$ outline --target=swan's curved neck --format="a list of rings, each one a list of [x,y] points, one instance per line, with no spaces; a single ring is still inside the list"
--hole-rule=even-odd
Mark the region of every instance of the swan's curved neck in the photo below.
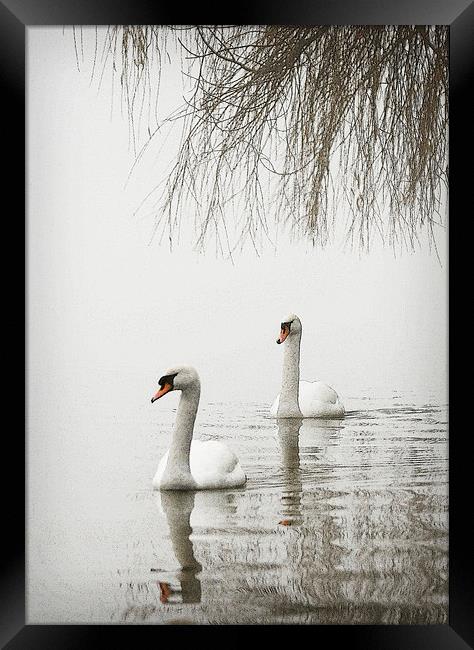
[[[192,386],[188,387],[183,391],[178,405],[176,421],[175,425],[167,463],[163,476],[163,484],[169,487],[187,489],[192,489],[194,485],[190,469],[190,451],[193,434],[194,425],[200,398],[200,385],[196,383]]]
[[[285,347],[284,352],[282,380],[282,384],[279,401],[278,414],[282,416],[301,417],[301,412],[299,407],[298,398],[300,371],[299,367],[300,357],[301,331],[297,331],[289,335],[284,343]]]

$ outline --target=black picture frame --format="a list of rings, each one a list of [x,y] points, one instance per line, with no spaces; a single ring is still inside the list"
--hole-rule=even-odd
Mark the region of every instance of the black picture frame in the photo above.
[[[450,195],[449,199],[450,279],[450,331],[458,293],[459,263],[470,256],[463,250],[458,231],[460,221],[472,219],[472,163],[463,161],[462,153],[466,148],[472,152],[472,106],[467,98],[470,87],[474,87],[474,3],[467,0],[401,0],[397,2],[390,0],[307,0],[293,5],[277,0],[270,5],[259,1],[233,8],[233,14],[224,17],[219,9],[200,4],[196,17],[190,9],[184,20],[169,6],[161,6],[146,0],[120,3],[109,0],[0,0],[0,76],[2,91],[4,159],[7,163],[3,176],[5,195],[15,198],[5,216],[8,232],[4,242],[25,242],[25,207],[20,198],[25,192],[25,32],[32,25],[109,24],[277,23],[284,24],[444,24],[450,26]],[[474,646],[471,520],[472,507],[463,506],[467,494],[469,504],[471,463],[466,445],[472,434],[458,418],[450,416],[449,457],[449,621],[448,625],[414,626],[323,625],[311,627],[311,642],[367,649],[463,649]],[[110,635],[134,647],[142,642],[143,634],[157,644],[156,627],[151,625],[25,625],[25,438],[23,428],[12,422],[4,431],[4,464],[12,472],[3,493],[4,552],[2,562],[0,643],[10,650],[35,648],[82,648],[111,642]],[[7,333],[4,339],[4,357],[9,370],[8,383],[14,389],[6,407],[18,415],[24,408],[24,393],[18,389],[24,379],[20,372],[23,326],[28,316],[25,312],[21,285],[25,280],[25,254],[13,255],[4,272],[4,304],[8,304]],[[469,402],[468,395],[454,379],[453,366],[455,362],[454,336],[450,333],[449,400],[451,412]],[[183,643],[188,638],[195,643],[214,633],[209,626],[173,626],[165,629]],[[294,626],[278,626],[278,642],[288,642],[297,631]],[[224,626],[227,638],[231,627],[245,633],[247,626]],[[160,626],[160,641],[165,628]]]

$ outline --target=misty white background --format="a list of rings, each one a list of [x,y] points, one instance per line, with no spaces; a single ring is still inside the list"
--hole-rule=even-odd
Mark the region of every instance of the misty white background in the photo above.
[[[369,255],[345,249],[340,238],[323,251],[292,243],[280,235],[277,253],[268,248],[259,258],[251,250],[235,258],[235,265],[216,257],[212,245],[206,255],[196,254],[187,243],[171,252],[152,237],[153,217],[147,214],[132,215],[142,199],[162,177],[174,145],[157,141],[124,187],[135,156],[130,149],[127,116],[121,114],[118,78],[113,93],[108,68],[101,89],[90,79],[92,50],[86,49],[84,63],[78,71],[71,29],[41,27],[27,29],[28,241],[28,360],[30,409],[43,409],[46,420],[60,403],[63,408],[82,409],[76,398],[79,386],[88,389],[90,398],[110,409],[118,403],[123,412],[149,409],[157,378],[170,366],[180,362],[195,365],[201,376],[205,401],[236,400],[270,402],[279,390],[283,349],[275,344],[281,319],[291,312],[299,314],[303,323],[301,378],[324,380],[338,391],[350,411],[350,398],[364,387],[423,390],[444,388],[447,380],[447,281],[446,232],[440,228],[436,234],[441,262],[427,248],[394,257],[393,250],[376,245]],[[163,112],[173,107],[182,82],[171,65],[168,83],[163,79],[161,90]]]
[[[279,487],[270,500],[262,493],[262,456],[271,480],[279,454],[277,427],[258,428],[262,404],[270,404],[280,388],[283,346],[276,346],[280,320],[295,311],[303,321],[301,377],[326,381],[337,390],[348,410],[360,410],[352,428],[350,419],[329,463],[342,467],[335,479],[357,486],[360,454],[386,482],[419,480],[421,453],[430,490],[445,490],[438,459],[448,457],[443,436],[424,453],[423,418],[376,420],[384,425],[375,430],[366,409],[400,403],[395,396],[402,394],[403,403],[445,404],[447,376],[447,267],[445,230],[436,232],[441,262],[427,249],[395,257],[391,249],[375,246],[369,255],[345,250],[340,237],[323,251],[292,243],[280,232],[276,254],[269,245],[258,258],[250,249],[230,262],[216,257],[211,244],[205,256],[192,251],[193,229],[183,230],[183,244],[172,252],[152,238],[154,222],[148,206],[133,215],[143,198],[162,178],[176,148],[176,134],[154,142],[125,185],[134,159],[127,116],[121,114],[118,77],[113,91],[109,67],[99,90],[97,76],[91,84],[93,33],[88,29],[83,60],[78,71],[71,29],[35,27],[27,30],[27,497],[28,510],[27,619],[29,623],[114,622],[129,605],[128,583],[148,584],[151,566],[173,566],[165,519],[159,512],[150,486],[159,458],[166,448],[179,394],[171,394],[153,406],[150,402],[161,374],[171,365],[188,362],[197,368],[202,378],[202,400],[196,427],[197,435],[225,435],[251,477],[241,502],[244,537],[232,537],[248,551],[247,529],[257,516],[273,523],[275,503],[280,503]],[[165,66],[159,102],[162,116],[176,107],[182,85],[175,59]],[[198,507],[192,516],[212,528],[213,516]],[[354,521],[352,496],[342,520]],[[219,544],[213,531],[212,546],[221,561]],[[401,447],[391,438],[403,432]],[[257,511],[253,506],[261,497],[263,506]]]

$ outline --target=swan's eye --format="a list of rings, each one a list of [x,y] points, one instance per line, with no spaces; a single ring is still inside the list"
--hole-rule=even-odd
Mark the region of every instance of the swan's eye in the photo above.
[[[169,384],[169,385],[173,386],[174,379],[177,375],[179,373],[176,373],[164,376],[163,376],[159,379],[158,384],[163,388],[165,384]]]
[[[291,329],[291,322],[283,322],[285,323],[281,323],[281,330],[288,329],[289,332]]]

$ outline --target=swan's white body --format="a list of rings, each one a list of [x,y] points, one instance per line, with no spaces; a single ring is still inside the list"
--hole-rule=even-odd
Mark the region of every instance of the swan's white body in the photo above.
[[[318,418],[335,418],[344,416],[345,410],[336,392],[328,385],[319,381],[310,382],[306,381],[300,381],[300,350],[302,330],[301,321],[296,315],[292,314],[282,325],[282,331],[277,342],[285,344],[281,390],[270,408],[270,415],[281,418],[289,417]]]
[[[298,402],[302,417],[319,417],[324,418],[339,417],[343,417],[345,413],[344,407],[335,391],[329,386],[323,382],[317,381],[312,382],[301,380],[299,382]],[[274,401],[270,409],[270,414],[275,417],[279,416],[278,411],[280,397],[280,393]]]
[[[208,441],[192,440],[190,451],[190,472],[198,490],[237,487],[243,485],[247,480],[236,455],[223,443],[216,441]],[[169,449],[160,461],[155,475],[153,479],[153,487],[160,490],[169,455]]]
[[[192,440],[195,420],[200,398],[200,383],[198,374],[194,368],[187,366],[181,366],[173,369],[160,379],[161,388],[152,400],[158,399],[171,390],[181,390],[182,394],[179,402],[171,446],[160,461],[153,482],[153,488],[164,490],[197,490],[229,488],[243,486],[246,481],[246,477],[235,454],[223,442]]]

